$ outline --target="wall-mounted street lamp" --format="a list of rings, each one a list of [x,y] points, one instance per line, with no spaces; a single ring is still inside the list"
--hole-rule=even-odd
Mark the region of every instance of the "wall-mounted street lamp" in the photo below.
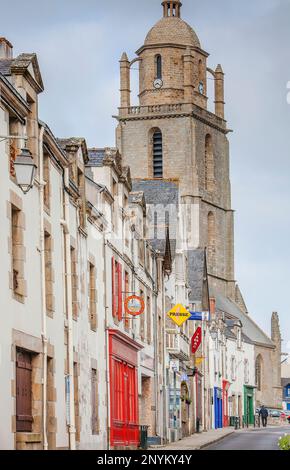
[[[31,154],[28,149],[24,148],[21,152],[21,154],[17,156],[16,160],[14,162],[14,166],[16,177],[17,183],[20,188],[24,194],[27,194],[33,186],[34,179],[36,167]]]
[[[34,178],[35,174],[36,166],[33,160],[31,152],[27,148],[23,148],[20,153],[16,158],[14,162],[14,166],[17,184],[25,195],[26,195],[33,186]],[[0,136],[0,142],[7,140],[17,139],[18,140],[27,140],[27,137],[9,136]]]
[[[212,329],[211,331],[210,329],[210,334],[213,341],[216,341],[218,336],[218,331],[216,329]]]

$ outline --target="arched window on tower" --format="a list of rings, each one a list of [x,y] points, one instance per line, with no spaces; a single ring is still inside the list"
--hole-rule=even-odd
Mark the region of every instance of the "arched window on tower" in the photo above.
[[[160,54],[159,54],[155,56],[155,71],[156,79],[162,79],[162,58]]]
[[[198,75],[199,81],[203,81],[202,82],[204,81],[203,66],[202,60],[200,59],[198,63]]]
[[[260,355],[258,355],[256,359],[255,368],[255,379],[257,390],[260,391],[262,390],[262,372],[263,374],[262,367],[262,356]]]
[[[162,134],[160,130],[156,129],[153,134],[153,174],[154,178],[162,178],[163,176],[163,143]]]
[[[214,162],[213,149],[212,137],[208,134],[205,139],[205,159],[204,163],[205,169],[205,182],[204,186],[206,191],[213,192],[215,188]]]

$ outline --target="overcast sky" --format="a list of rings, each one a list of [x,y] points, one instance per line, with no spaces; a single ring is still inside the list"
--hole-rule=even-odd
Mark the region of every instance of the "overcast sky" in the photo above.
[[[230,0],[183,0],[182,17],[194,27],[201,41],[202,47],[210,53],[209,67],[221,63],[226,74],[226,116],[230,127],[235,132],[230,135],[233,206],[236,211],[236,276],[252,316],[269,332],[271,311],[277,310],[280,314],[283,337],[290,350],[290,314],[288,293],[290,289],[290,185],[289,180],[290,158],[290,106],[287,102],[287,84],[290,80],[290,0],[246,0],[242,2]],[[84,136],[90,146],[113,146],[115,123],[111,116],[116,113],[119,97],[119,58],[124,50],[133,59],[135,51],[143,44],[146,33],[162,15],[161,0],[51,0],[47,2],[36,0],[15,0],[11,2],[0,0],[0,36],[5,36],[14,44],[15,54],[22,52],[37,52],[46,89],[40,100],[40,117],[46,121],[57,136]]]

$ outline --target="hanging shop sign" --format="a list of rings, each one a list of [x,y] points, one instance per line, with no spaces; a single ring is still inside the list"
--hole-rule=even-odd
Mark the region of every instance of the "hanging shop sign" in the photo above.
[[[180,380],[182,382],[187,382],[185,383],[189,382],[189,377],[188,375],[184,373],[181,377]]]
[[[145,308],[145,304],[143,298],[138,296],[131,296],[127,298],[126,298],[124,303],[125,311],[128,315],[137,316],[138,316],[144,313]]]
[[[199,367],[203,362],[205,358],[203,357],[199,357],[201,358],[197,358],[196,357],[195,362],[196,367]]]
[[[180,361],[178,360],[170,360],[170,370],[174,372],[178,372],[179,370],[180,365]]]
[[[189,319],[191,321],[202,321],[203,319],[203,313],[201,312],[190,312],[191,316]]]
[[[176,325],[180,327],[181,326],[189,319],[191,315],[187,310],[182,304],[177,304],[174,308],[169,311],[167,315]]]
[[[193,337],[192,338],[191,345],[192,353],[195,354],[198,350],[201,344],[202,340],[202,331],[201,327],[198,327]]]

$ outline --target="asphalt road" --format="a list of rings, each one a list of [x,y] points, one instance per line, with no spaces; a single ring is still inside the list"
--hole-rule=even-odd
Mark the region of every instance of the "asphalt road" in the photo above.
[[[278,445],[279,437],[284,435],[285,433],[290,434],[290,426],[285,427],[269,427],[265,429],[263,428],[254,430],[244,431],[239,431],[217,443],[207,447],[203,450],[279,450]]]

